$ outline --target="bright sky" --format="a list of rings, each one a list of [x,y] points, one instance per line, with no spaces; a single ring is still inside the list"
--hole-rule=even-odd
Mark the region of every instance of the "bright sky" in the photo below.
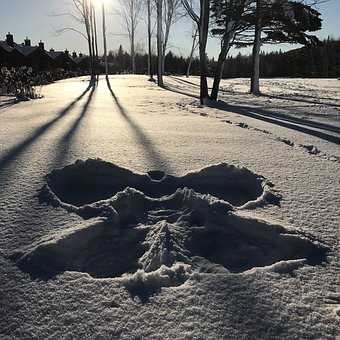
[[[15,41],[19,43],[23,41],[27,35],[31,39],[33,44],[37,44],[38,41],[43,40],[47,49],[53,48],[59,50],[81,51],[86,52],[87,45],[85,39],[73,32],[68,32],[58,36],[55,33],[56,30],[64,27],[76,27],[76,24],[70,18],[63,16],[55,16],[55,14],[67,13],[71,7],[71,0],[1,0],[0,7],[0,39],[3,40],[7,32],[11,32],[14,36]],[[118,48],[119,44],[122,44],[124,48],[128,49],[128,40],[126,36],[120,35],[125,33],[119,15],[115,14],[119,9],[119,0],[106,0],[107,8],[108,48],[114,50]],[[340,38],[340,27],[339,23],[340,7],[340,0],[331,0],[327,3],[320,5],[319,10],[322,14],[324,20],[323,24],[323,28],[318,34],[319,37],[324,38],[330,35],[336,38]],[[176,53],[180,55],[187,56],[191,47],[190,32],[192,25],[190,19],[184,19],[175,26],[171,35],[170,48]],[[147,47],[144,21],[146,17],[144,13],[138,31],[137,40],[142,46]],[[217,56],[218,52],[218,42],[213,40],[209,42],[208,51],[209,56]],[[275,47],[271,46],[270,49],[290,49],[297,46],[287,46],[279,45]],[[101,16],[98,7],[98,22],[101,33]],[[242,53],[246,53],[245,49]]]

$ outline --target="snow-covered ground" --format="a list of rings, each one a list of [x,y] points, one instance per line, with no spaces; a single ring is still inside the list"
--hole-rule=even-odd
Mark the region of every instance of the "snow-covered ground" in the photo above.
[[[6,96],[0,95],[0,110],[10,106],[16,103],[18,101],[12,96]]]
[[[339,264],[340,146],[311,135],[245,116],[241,112],[258,109],[298,116],[339,127],[340,80],[263,80],[264,96],[257,97],[246,94],[247,80],[223,80],[221,99],[229,105],[208,108],[199,106],[195,97],[198,91],[196,78],[166,77],[168,90],[160,89],[141,76],[111,76],[111,92],[102,78],[97,88],[87,89],[86,78],[64,80],[43,88],[44,98],[0,108],[0,339],[48,339],[119,339],[332,339],[339,335],[340,318]],[[100,158],[110,163],[98,161],[80,162],[58,171],[53,170],[89,158]],[[127,186],[140,190],[128,190],[109,198]]]
[[[340,128],[340,80],[336,79],[277,79],[261,79],[261,96],[253,96],[249,94],[250,80],[242,78],[237,79],[223,80],[220,93],[220,99],[231,104],[264,109],[270,112],[279,113],[295,117],[308,119],[317,122],[321,122],[331,124]],[[199,85],[199,79],[195,77],[188,79],[181,77],[171,77],[171,83],[175,86],[186,87],[193,90]],[[209,85],[212,86],[212,80],[210,79]]]

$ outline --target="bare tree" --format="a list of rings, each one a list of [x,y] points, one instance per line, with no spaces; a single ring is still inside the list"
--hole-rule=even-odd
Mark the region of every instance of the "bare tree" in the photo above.
[[[72,12],[59,14],[56,16],[68,16],[70,17],[81,26],[83,26],[84,30],[73,27],[65,27],[56,31],[57,34],[61,34],[65,32],[70,31],[74,32],[80,35],[87,40],[90,60],[90,66],[92,77],[94,74],[94,58],[95,54],[94,43],[94,36],[93,13],[93,8],[90,0],[72,0]]]
[[[106,17],[105,8],[105,4],[106,3],[102,2],[102,22],[103,28],[102,26],[103,36],[103,42],[104,52],[105,70],[106,79],[107,81],[109,80],[108,75],[108,65],[107,50],[107,46],[106,27]]]
[[[157,76],[158,82],[158,86],[162,87],[164,86],[163,77],[163,24],[163,0],[156,0],[157,12],[157,45],[158,63]]]
[[[163,14],[164,28],[163,53],[162,66],[163,72],[164,74],[165,68],[165,58],[167,50],[170,34],[171,29],[173,25],[177,22],[183,17],[183,13],[180,10],[182,6],[182,0],[164,0],[163,3],[163,7],[164,16]]]
[[[188,65],[186,75],[187,78],[189,78],[190,74],[191,67],[193,59],[194,53],[198,46],[197,37],[198,39],[198,29],[196,28],[192,35],[192,45],[190,55],[188,61]]]
[[[152,28],[151,17],[152,11],[151,4],[151,0],[146,0],[147,12],[147,17],[148,37],[148,73],[150,77],[149,79],[150,81],[154,81],[153,75],[152,56]]]
[[[91,40],[92,58],[93,65],[93,69],[94,75],[96,72],[96,59],[95,42],[95,38],[94,15],[94,7],[91,0],[89,0],[89,8],[90,6],[89,12],[90,30]]]
[[[97,64],[99,60],[98,47],[98,41],[97,30],[97,26],[96,13],[95,6],[92,5],[92,9],[93,13],[92,16],[93,20],[94,32],[95,52],[95,57]]]
[[[129,37],[130,45],[131,64],[132,68],[132,73],[136,73],[135,52],[135,44],[136,34],[137,28],[140,22],[140,18],[143,7],[143,2],[140,0],[120,0],[121,9],[120,13],[123,19],[124,25]]]
[[[207,58],[206,51],[208,36],[209,27],[210,11],[210,0],[200,0],[199,3],[199,16],[196,12],[192,1],[188,0],[182,0],[182,3],[188,14],[191,18],[196,24],[198,29],[199,35],[199,44],[200,66],[200,98],[201,104],[206,104],[209,99],[208,87],[207,80],[207,72],[208,74],[207,65]]]

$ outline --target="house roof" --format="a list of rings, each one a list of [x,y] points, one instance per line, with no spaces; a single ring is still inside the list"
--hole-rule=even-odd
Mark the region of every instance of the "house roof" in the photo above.
[[[22,44],[21,45],[17,44],[15,44],[15,49],[19,51],[19,52],[25,56],[27,56],[31,54],[36,51],[36,50],[40,48],[37,46],[26,46]]]
[[[12,52],[13,48],[6,43],[6,41],[0,41],[0,47],[7,52]]]
[[[73,61],[78,64],[80,63],[88,57],[84,55],[83,56],[75,58],[73,58]]]
[[[46,51],[47,55],[51,57],[51,58],[55,60],[60,57],[64,55],[64,52],[58,51]]]
[[[16,51],[18,52],[25,57],[27,57],[33,53],[38,50],[40,50],[40,46],[25,46],[24,44],[20,44],[14,43],[14,47],[9,46],[6,41],[0,41],[0,48],[9,53]],[[69,56],[66,56],[65,52],[61,51],[56,51],[52,50],[52,51],[41,50],[41,52],[45,53],[48,57],[54,60],[57,60],[58,58],[62,58],[66,57],[70,62],[74,62],[78,63],[82,61],[87,56],[78,57],[74,59]]]
[[[15,50],[21,53],[22,55],[27,56],[34,52],[35,51],[40,47],[36,46],[25,46],[24,44],[20,44],[14,43],[14,47],[12,47],[9,45],[8,45],[6,41],[0,41],[0,47],[5,50],[5,51],[10,53],[11,52],[14,50]]]

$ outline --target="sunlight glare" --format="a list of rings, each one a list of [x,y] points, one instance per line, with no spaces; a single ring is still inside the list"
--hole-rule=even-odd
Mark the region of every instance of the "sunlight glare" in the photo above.
[[[103,4],[108,4],[110,0],[92,0],[95,5],[100,6]]]

